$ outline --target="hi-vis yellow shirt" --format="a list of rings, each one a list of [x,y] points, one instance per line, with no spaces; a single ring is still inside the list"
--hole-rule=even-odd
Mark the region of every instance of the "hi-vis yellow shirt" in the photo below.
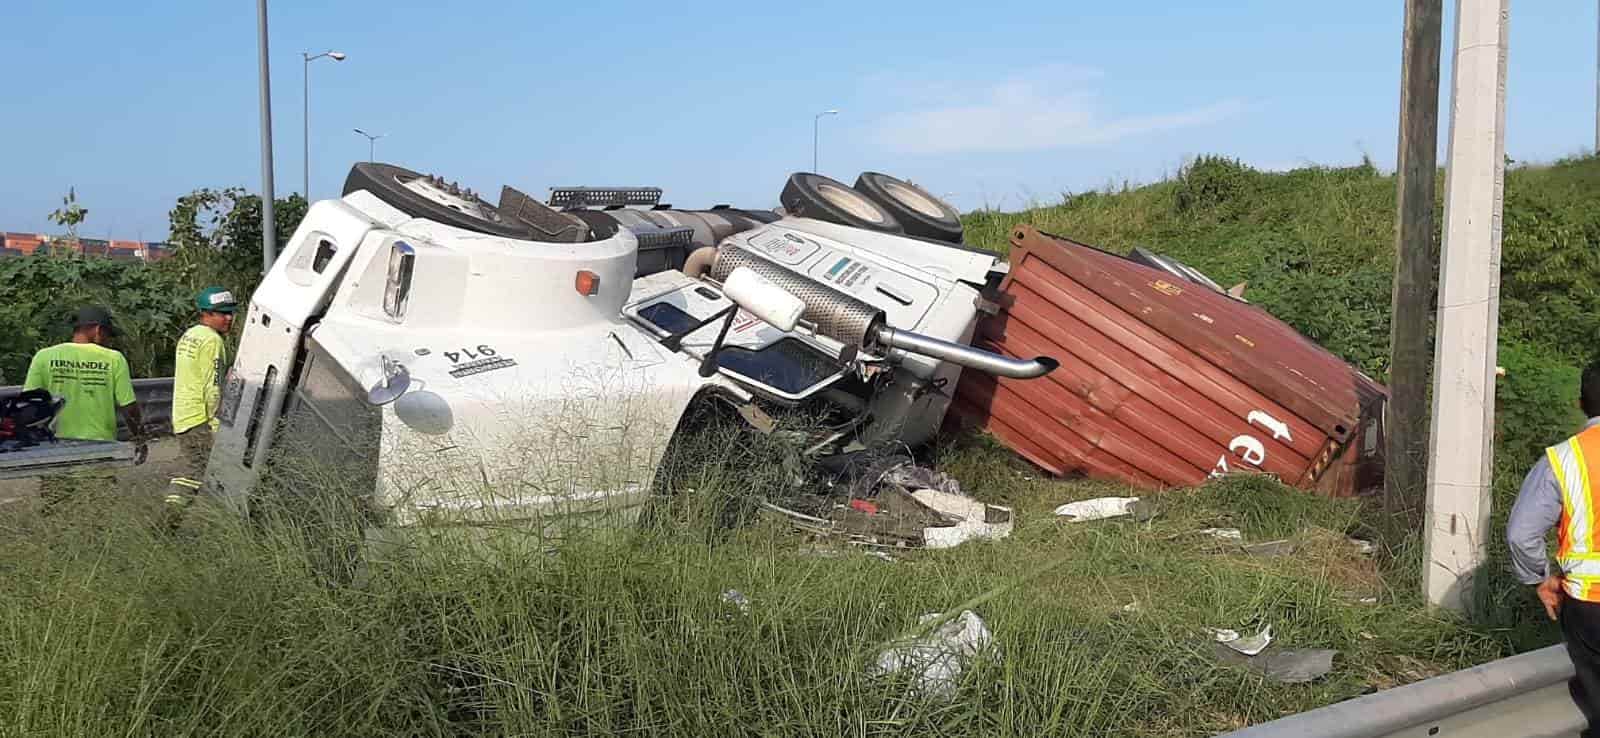
[[[216,415],[220,400],[220,390],[223,377],[224,345],[222,336],[210,327],[196,324],[183,334],[176,346],[172,417],[173,431],[178,434],[208,422],[213,431],[219,427]]]
[[[31,361],[24,385],[24,389],[46,389],[53,395],[66,401],[56,418],[55,434],[60,438],[86,440],[117,440],[117,410],[135,402],[128,365],[124,356],[116,350],[89,343],[63,343],[38,351]]]

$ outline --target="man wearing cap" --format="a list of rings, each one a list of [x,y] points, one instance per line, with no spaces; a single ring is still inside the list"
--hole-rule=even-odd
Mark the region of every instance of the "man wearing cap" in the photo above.
[[[237,303],[232,294],[221,287],[209,287],[197,295],[196,306],[200,312],[199,323],[186,331],[176,345],[172,419],[173,430],[178,439],[185,467],[182,475],[172,479],[168,501],[181,504],[185,493],[191,494],[199,489],[212,444],[213,433],[218,426],[217,418],[225,360],[224,336],[230,331]]]
[[[72,340],[40,350],[32,358],[23,389],[44,389],[65,402],[55,418],[55,435],[61,439],[114,441],[117,437],[117,416],[120,411],[137,446],[136,463],[143,463],[147,450],[141,414],[132,387],[129,366],[123,354],[105,345],[110,338],[120,334],[106,308],[91,305],[77,311]],[[88,486],[110,490],[114,484],[112,476],[103,472],[83,472],[45,477],[41,485],[47,508],[80,488]]]

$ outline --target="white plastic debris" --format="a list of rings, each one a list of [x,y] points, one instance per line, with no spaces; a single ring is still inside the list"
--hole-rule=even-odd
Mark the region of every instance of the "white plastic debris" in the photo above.
[[[1216,641],[1221,644],[1239,653],[1249,656],[1255,656],[1272,643],[1271,625],[1267,625],[1258,633],[1252,636],[1242,636],[1236,631],[1229,629],[1211,629]]]
[[[866,554],[871,557],[876,558],[889,563],[893,563],[897,561],[894,557],[883,551],[877,550],[870,550]]]
[[[1135,600],[1121,607],[1121,612],[1128,614],[1139,614],[1142,610],[1140,603],[1136,600]]]
[[[1055,515],[1068,518],[1070,522],[1080,522],[1132,515],[1134,506],[1141,498],[1133,497],[1102,497],[1063,504],[1055,509]]]
[[[949,697],[956,688],[961,674],[970,659],[986,652],[990,658],[998,659],[1000,655],[993,641],[993,637],[982,618],[968,609],[957,617],[943,624],[923,637],[885,649],[868,672],[875,677],[910,671],[915,673],[913,688],[926,696]],[[929,613],[919,617],[918,624],[926,624],[942,617],[942,613]]]
[[[1347,538],[1349,544],[1356,549],[1359,554],[1365,556],[1371,556],[1375,552],[1376,546],[1372,541],[1354,538]]]
[[[744,594],[737,590],[730,589],[721,594],[722,602],[736,606],[742,614],[748,614],[750,609],[750,601]]]
[[[950,548],[971,540],[982,539],[998,540],[1009,536],[1015,527],[1011,508],[986,504],[966,496],[932,489],[920,489],[911,494],[916,500],[948,518],[959,521],[954,526],[928,527],[923,530],[924,546],[931,549]]]
[[[1277,540],[1246,545],[1244,547],[1245,552],[1252,555],[1267,557],[1277,557],[1291,555],[1296,549],[1294,542],[1288,539]]]
[[[1242,542],[1242,533],[1239,529],[1233,528],[1208,528],[1199,531],[1200,534],[1208,535],[1214,538],[1227,541]]]

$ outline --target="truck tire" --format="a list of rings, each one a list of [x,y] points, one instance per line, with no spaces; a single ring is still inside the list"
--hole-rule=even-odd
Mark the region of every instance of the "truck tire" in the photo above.
[[[347,195],[357,191],[365,190],[392,206],[411,216],[485,234],[522,240],[534,240],[536,235],[531,227],[517,219],[502,215],[497,208],[469,193],[457,190],[437,179],[397,166],[380,163],[361,162],[354,165],[347,176],[342,194]]]
[[[891,213],[859,192],[836,180],[814,173],[796,173],[791,175],[782,192],[780,200],[787,214],[880,232],[902,233],[901,225]]]
[[[953,243],[962,242],[963,229],[958,211],[920,186],[882,173],[864,172],[857,179],[854,188],[892,214],[902,224],[905,234]]]

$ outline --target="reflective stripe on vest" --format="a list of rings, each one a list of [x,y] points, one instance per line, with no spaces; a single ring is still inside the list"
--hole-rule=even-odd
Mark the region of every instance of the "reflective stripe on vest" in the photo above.
[[[1558,445],[1547,449],[1547,455],[1562,495],[1562,513],[1558,530],[1557,561],[1564,574],[1566,592],[1575,598],[1592,602],[1600,602],[1600,529],[1597,525],[1595,490],[1592,480],[1600,479],[1600,440],[1600,425],[1586,430]]]

